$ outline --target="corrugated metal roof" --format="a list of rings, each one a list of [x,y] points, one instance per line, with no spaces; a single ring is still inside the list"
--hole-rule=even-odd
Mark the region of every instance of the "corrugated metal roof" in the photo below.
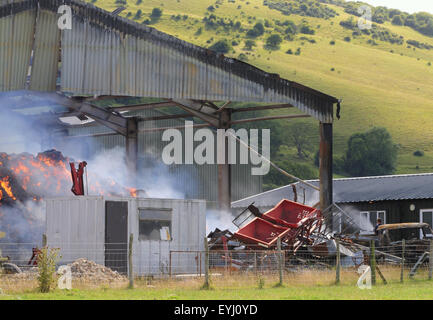
[[[71,7],[73,15],[72,30],[61,30],[62,59],[61,70],[61,91],[76,95],[93,94],[104,95],[124,95],[162,98],[281,103],[291,104],[306,113],[325,123],[331,123],[333,119],[333,104],[339,102],[335,98],[295,82],[283,79],[276,74],[268,73],[251,65],[181,40],[152,28],[115,15],[89,4],[73,0],[25,0],[18,3],[7,4],[0,7],[0,23],[24,10],[34,10],[38,4],[41,11],[56,13],[59,6],[65,4]],[[43,87],[52,86],[52,79],[56,66],[57,43],[53,42],[57,37],[58,28],[52,15],[39,14],[36,30],[47,30],[45,48],[35,47],[52,54],[41,55],[46,61],[40,61],[35,58],[35,63],[41,63],[49,68],[38,67],[40,71],[46,69],[47,78],[51,79]],[[8,83],[1,90],[11,90]],[[36,44],[43,39],[39,35]],[[37,78],[42,79],[43,75],[38,73]],[[19,40],[14,36],[12,43]],[[23,66],[29,65],[22,61]]]
[[[334,203],[348,203],[378,201],[400,200],[433,199],[433,173],[427,173],[426,174],[400,175],[335,179],[333,185]],[[254,202],[257,207],[274,207],[282,198],[293,199],[294,196],[291,184],[283,187],[233,202],[232,203],[232,208],[243,208]],[[300,187],[305,188],[306,192],[306,197],[305,202],[310,204],[318,201],[318,192],[308,187],[304,187],[301,183],[295,183],[298,189],[298,201],[303,201],[302,191],[299,191]],[[319,185],[318,180],[312,180],[307,181],[317,186]]]

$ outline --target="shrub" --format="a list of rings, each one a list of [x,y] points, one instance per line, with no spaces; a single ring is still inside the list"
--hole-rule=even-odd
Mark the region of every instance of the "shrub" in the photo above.
[[[348,36],[347,35],[344,39],[344,41],[349,42],[351,41],[351,38]]]
[[[311,28],[308,24],[304,23],[305,24],[302,24],[299,31],[300,31],[300,33],[313,35],[315,34],[315,30]]]
[[[59,249],[50,249],[47,247],[43,247],[40,251],[37,258],[38,274],[39,291],[43,293],[48,293],[52,287],[55,281],[55,276],[56,271],[55,267],[58,260],[59,254]]]
[[[414,152],[413,155],[419,157],[420,157],[424,156],[424,152],[420,150],[418,150]]]
[[[251,40],[246,40],[245,43],[245,49],[248,50],[252,50],[256,45],[255,41]]]
[[[331,40],[330,43],[330,45],[334,45],[337,43],[333,40]]]
[[[276,34],[272,34],[274,35],[269,36],[266,41],[266,48],[272,50],[278,50],[280,47],[280,45],[282,42],[283,41],[280,35]]]
[[[198,36],[202,34],[203,28],[201,27],[196,31],[195,35]]]
[[[265,30],[263,24],[259,22],[255,24],[254,27],[247,32],[247,36],[250,37],[254,38],[263,35]]]
[[[395,15],[397,16],[394,16],[392,20],[392,24],[395,25],[401,26],[404,25],[404,21],[402,17],[399,15]]]
[[[243,54],[245,53],[240,53],[242,54],[239,54],[238,59],[242,61],[248,61],[248,59],[247,55]]]
[[[210,45],[209,49],[218,53],[223,53],[223,54],[227,53],[232,50],[232,47],[226,38],[215,43],[211,46]]]
[[[135,15],[133,19],[136,20],[140,19],[142,15],[142,10],[140,9],[139,8]]]
[[[163,13],[162,9],[158,8],[154,8],[151,13],[150,17],[153,19],[159,19],[162,15],[162,11]]]
[[[285,52],[288,54],[293,55],[293,53],[292,49],[289,49]]]

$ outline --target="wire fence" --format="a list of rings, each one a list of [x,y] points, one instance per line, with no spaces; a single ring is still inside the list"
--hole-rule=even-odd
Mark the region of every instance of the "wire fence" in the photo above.
[[[74,284],[84,280],[94,284],[100,283],[110,286],[125,285],[130,281],[148,279],[144,282],[149,286],[149,278],[153,281],[175,281],[189,279],[199,281],[211,278],[214,283],[219,283],[223,286],[240,286],[257,282],[264,278],[269,278],[273,282],[284,282],[293,285],[319,285],[341,283],[356,285],[359,281],[363,265],[370,267],[372,283],[381,283],[404,282],[412,279],[421,280],[432,279],[433,262],[430,258],[433,249],[431,241],[420,241],[413,243],[397,243],[389,246],[375,247],[373,243],[369,246],[364,246],[337,241],[335,247],[328,243],[301,248],[295,251],[285,248],[268,250],[260,246],[252,246],[236,248],[196,249],[191,245],[182,247],[170,248],[167,244],[155,243],[144,248],[137,245],[104,243],[55,245],[48,247],[58,250],[59,256],[56,268],[67,264],[71,269]],[[25,287],[35,287],[37,283],[37,258],[41,245],[29,243],[0,243],[0,288],[20,288],[19,283],[27,283]]]

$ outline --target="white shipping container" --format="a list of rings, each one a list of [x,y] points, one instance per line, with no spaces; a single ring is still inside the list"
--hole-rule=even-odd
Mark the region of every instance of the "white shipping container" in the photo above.
[[[204,272],[203,255],[198,252],[204,250],[204,238],[206,234],[206,200],[155,199],[93,196],[70,197],[46,199],[46,230],[48,247],[60,248],[61,259],[59,264],[67,264],[80,258],[84,258],[109,267],[120,272],[128,273],[128,249],[129,235],[133,234],[133,271],[135,275],[155,275],[172,273],[176,274]]]

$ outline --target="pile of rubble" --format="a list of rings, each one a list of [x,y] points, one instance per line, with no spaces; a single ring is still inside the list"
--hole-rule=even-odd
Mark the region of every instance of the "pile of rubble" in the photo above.
[[[77,260],[67,265],[71,268],[72,279],[84,282],[101,283],[114,283],[119,284],[128,281],[128,280],[125,276],[120,274],[116,271],[104,266],[83,258]],[[8,280],[36,280],[38,276],[38,267],[32,267],[30,268],[25,268],[22,273],[11,274],[7,276]]]
[[[68,265],[71,269],[72,275],[73,280],[90,280],[93,282],[120,282],[127,281],[126,277],[111,269],[102,265],[100,265],[92,261],[82,258],[81,258]]]

